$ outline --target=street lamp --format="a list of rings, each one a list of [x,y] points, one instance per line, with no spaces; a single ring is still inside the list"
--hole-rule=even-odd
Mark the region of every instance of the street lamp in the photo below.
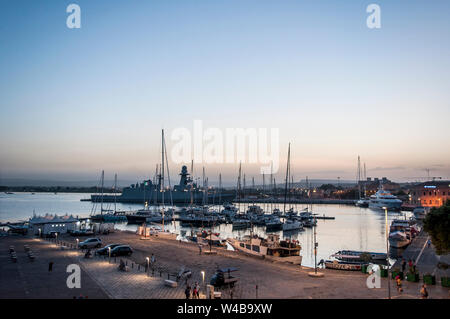
[[[111,258],[111,247],[109,246],[108,248],[109,262],[110,264]]]
[[[388,283],[387,281],[388,287],[388,299],[391,299],[390,285],[389,266],[389,240],[388,221],[388,209],[387,207],[383,207],[383,208],[385,212],[385,220],[386,244],[386,255],[387,271]]]
[[[147,270],[146,268],[147,272],[147,276],[149,276],[149,257],[146,257],[147,267],[146,266]]]
[[[55,236],[55,241],[57,246],[57,242],[58,240],[57,241],[58,234],[56,231]]]
[[[76,240],[77,244],[76,249],[79,249],[79,239],[77,238]]]
[[[206,295],[205,279],[205,271],[201,271],[202,279],[202,285],[204,289]]]

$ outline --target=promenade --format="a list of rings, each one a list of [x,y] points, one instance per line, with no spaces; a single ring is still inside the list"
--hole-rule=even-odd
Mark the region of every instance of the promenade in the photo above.
[[[131,271],[125,272],[118,271],[119,259],[99,257],[85,259],[81,251],[69,248],[76,246],[76,238],[62,235],[57,244],[41,239],[17,236],[4,237],[0,239],[1,276],[0,298],[72,298],[81,294],[94,298],[130,298],[135,299],[148,298],[152,299],[165,298],[175,299],[184,298],[185,282],[181,281],[176,289],[164,286],[164,280],[177,274],[182,265],[191,270],[193,275],[187,282],[191,285],[198,281],[204,293],[204,288],[217,268],[234,267],[240,269],[236,274],[240,280],[234,289],[221,290],[224,299],[235,298],[271,298],[292,299],[303,298],[307,299],[328,298],[387,298],[387,280],[383,277],[380,289],[368,289],[366,285],[367,275],[360,272],[351,272],[323,269],[324,278],[313,278],[308,275],[311,269],[288,264],[276,263],[243,255],[232,251],[220,250],[214,255],[200,255],[196,244],[176,241],[172,238],[154,237],[142,241],[135,233],[117,231],[108,235],[100,236],[104,244],[113,243],[129,244],[135,249],[132,258],[123,258]],[[67,274],[64,268],[71,263],[79,264],[82,270],[82,289],[69,289],[66,285]],[[391,280],[392,298],[419,298],[420,283],[404,282],[404,293],[398,294]],[[429,287],[430,298],[449,298],[449,289],[437,285]],[[145,273],[146,257],[150,257],[152,252],[156,258],[154,272]],[[29,245],[38,257],[32,262],[28,260],[22,248],[25,244]],[[8,250],[9,245],[15,245],[19,260],[15,264],[10,260]],[[54,261],[55,265],[52,274],[48,273],[48,261]],[[206,273],[204,283],[202,272]],[[62,250],[61,245],[67,247]]]

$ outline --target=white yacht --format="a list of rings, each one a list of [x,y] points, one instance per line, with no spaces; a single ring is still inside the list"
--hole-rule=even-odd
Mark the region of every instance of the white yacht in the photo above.
[[[397,198],[397,197],[393,195],[388,191],[381,189],[371,196],[370,195],[369,208],[378,209],[382,209],[386,208],[389,210],[400,210],[402,205],[402,201]]]

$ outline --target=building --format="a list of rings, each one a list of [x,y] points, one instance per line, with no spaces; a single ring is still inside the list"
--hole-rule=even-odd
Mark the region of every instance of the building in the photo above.
[[[44,236],[53,233],[57,233],[59,234],[66,233],[69,231],[74,230],[79,222],[79,220],[75,218],[71,215],[65,215],[63,216],[51,215],[48,214],[44,216],[38,216],[34,215],[29,221],[30,228],[34,235]]]
[[[450,181],[430,181],[415,185],[410,188],[410,204],[417,206],[430,207],[439,207],[443,205],[447,199],[450,199]]]

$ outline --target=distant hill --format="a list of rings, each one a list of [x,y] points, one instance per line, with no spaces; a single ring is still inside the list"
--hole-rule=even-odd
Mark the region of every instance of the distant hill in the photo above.
[[[31,179],[15,178],[0,178],[0,186],[6,186],[15,187],[19,186],[48,187],[56,186],[67,187],[95,187],[100,184],[98,180],[86,181],[70,181],[48,180]],[[136,183],[136,181],[118,180],[118,187],[124,187],[128,186],[133,183]],[[107,188],[111,188],[115,182],[112,180],[105,180],[104,185]]]

